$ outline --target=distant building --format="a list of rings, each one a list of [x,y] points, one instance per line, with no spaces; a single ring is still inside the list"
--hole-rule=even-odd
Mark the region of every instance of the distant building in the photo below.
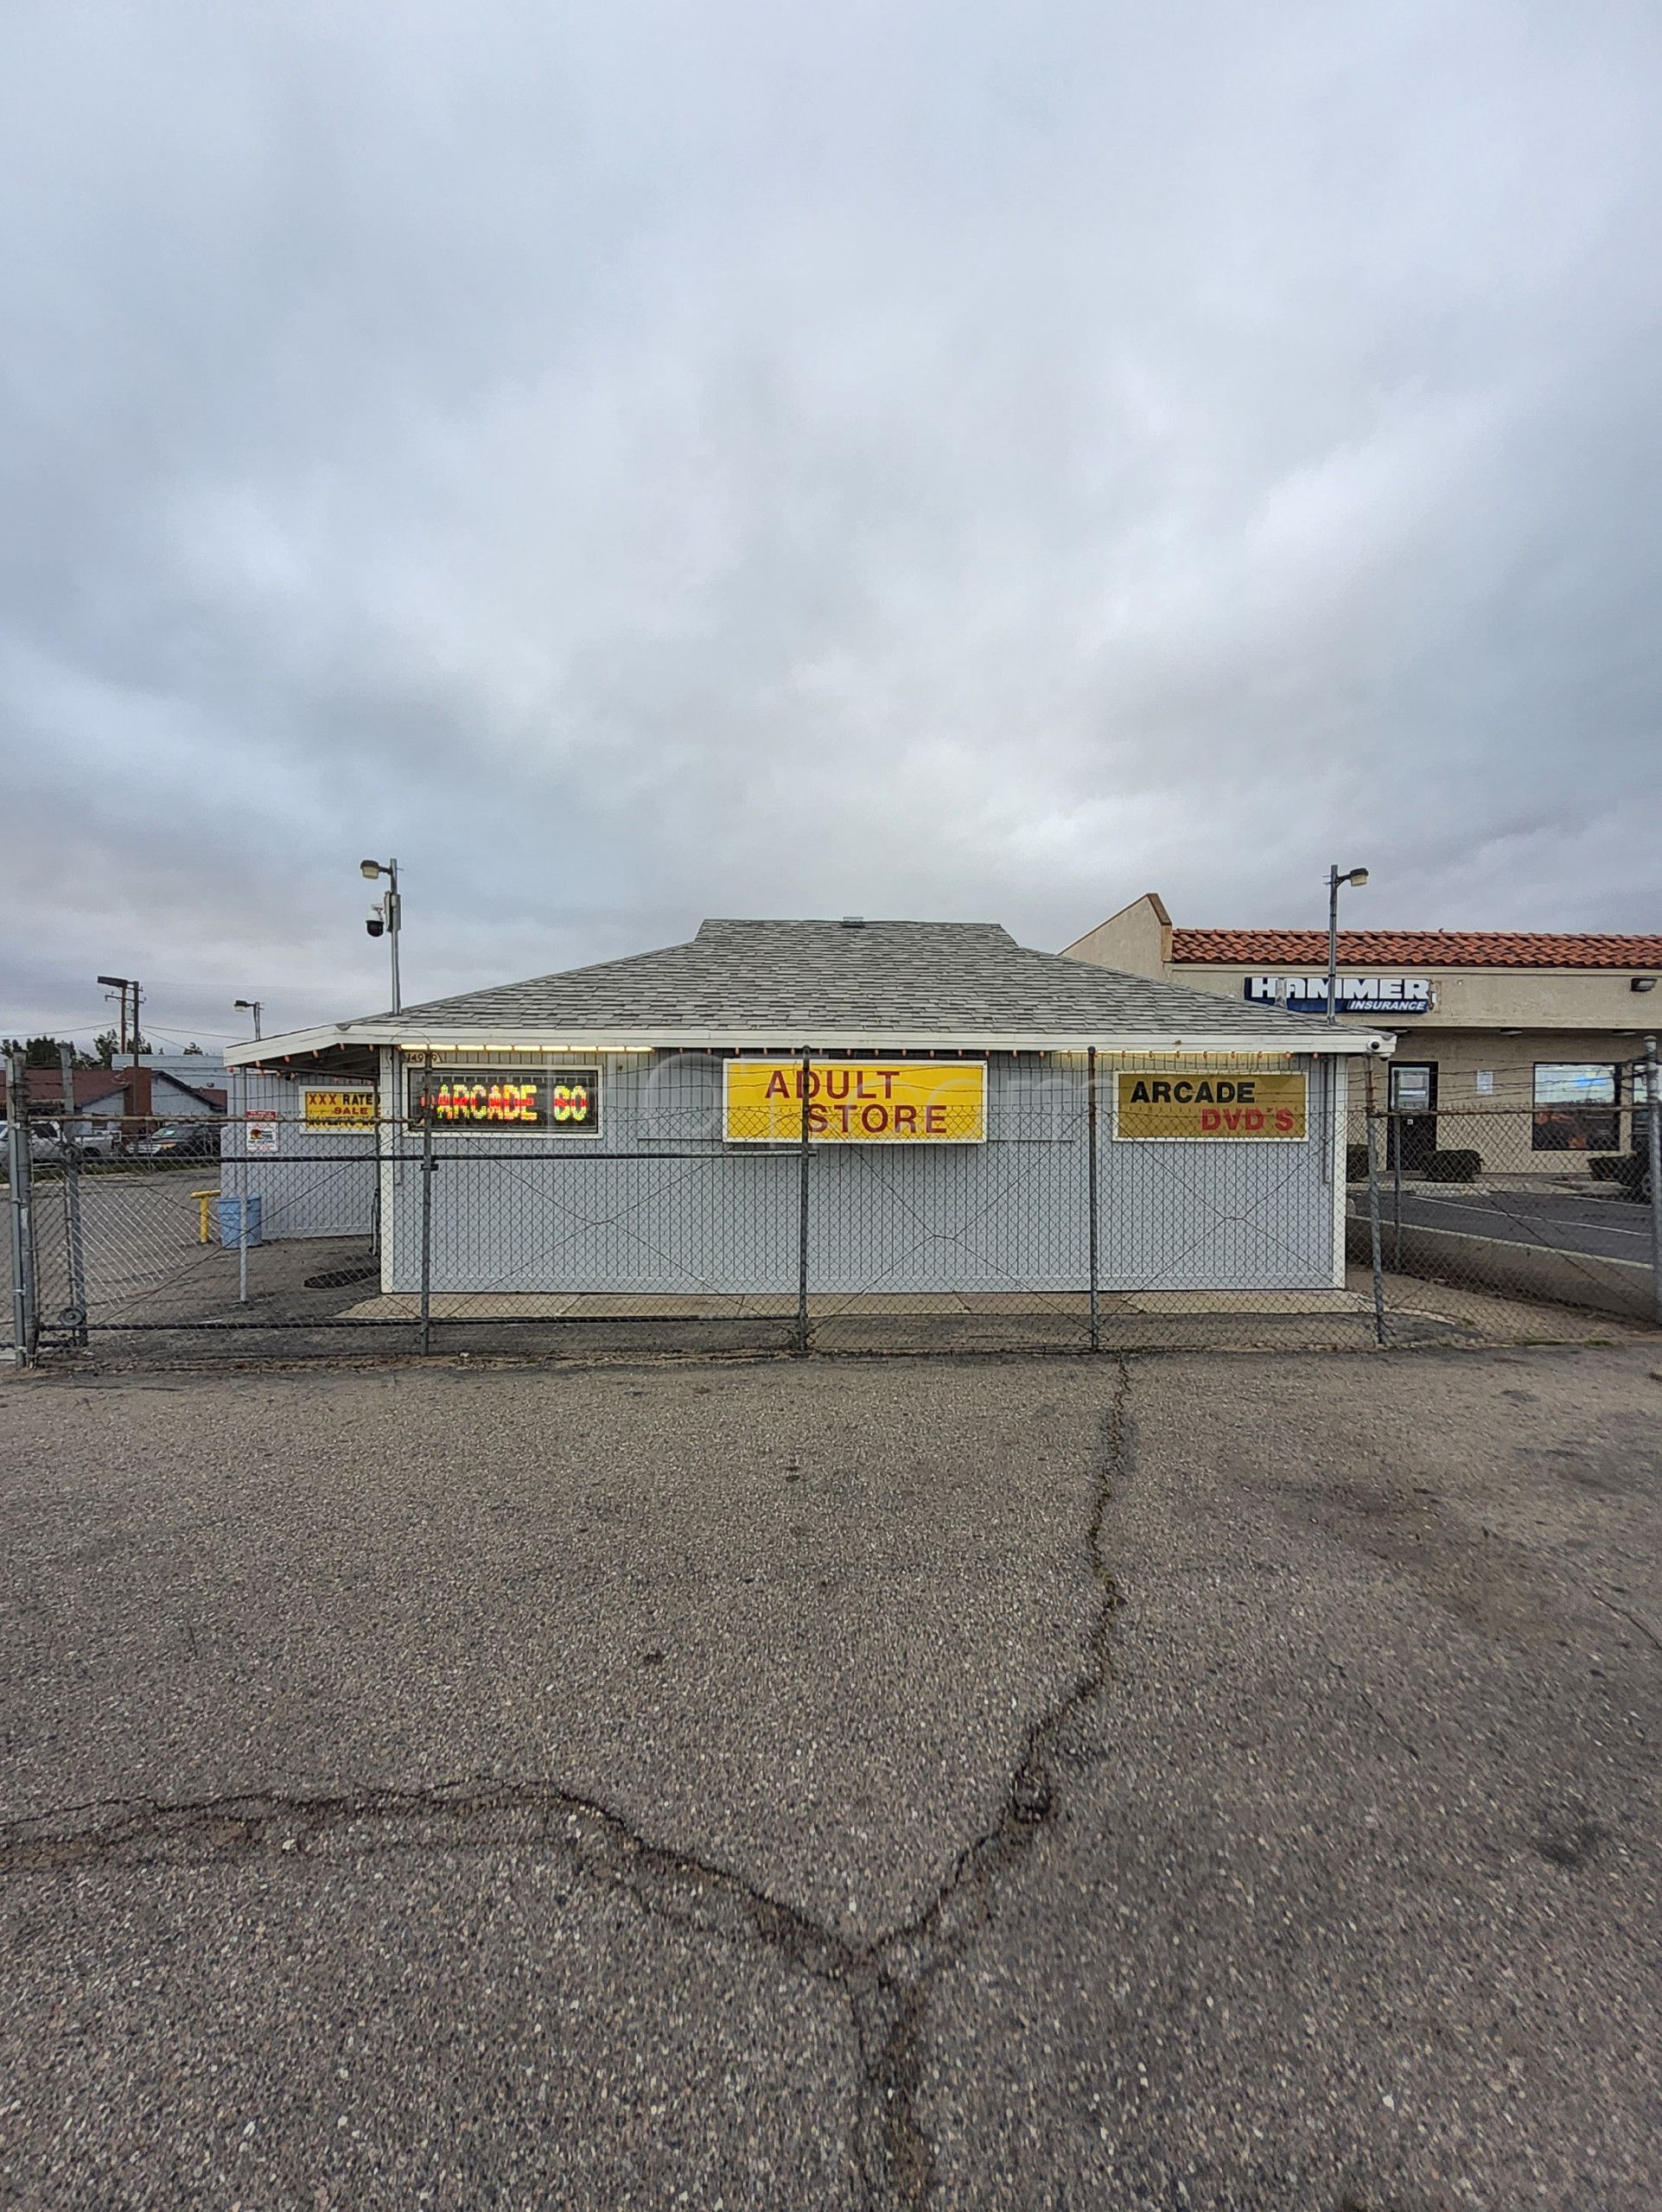
[[[194,1084],[148,1060],[119,1067],[75,1070],[72,1076],[75,1116],[90,1119],[178,1119],[227,1110],[226,1078],[221,1064],[190,1057],[185,1065],[218,1074],[218,1080]],[[32,1113],[58,1119],[63,1109],[61,1077],[57,1067],[35,1068],[26,1071],[28,1103]],[[0,1071],[0,1109],[6,1099],[6,1078]]]
[[[136,1112],[151,1111],[175,1120],[206,1111],[226,1111],[229,1080],[223,1058],[220,1055],[147,1053],[137,1058],[124,1058],[120,1068],[150,1076],[152,1088],[152,1107],[134,1107]]]

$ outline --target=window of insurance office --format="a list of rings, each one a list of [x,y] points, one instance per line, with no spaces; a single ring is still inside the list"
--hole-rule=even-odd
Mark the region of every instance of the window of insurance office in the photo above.
[[[1619,1148],[1618,1068],[1613,1064],[1537,1063],[1533,1071],[1532,1149],[1538,1151],[1614,1151]]]

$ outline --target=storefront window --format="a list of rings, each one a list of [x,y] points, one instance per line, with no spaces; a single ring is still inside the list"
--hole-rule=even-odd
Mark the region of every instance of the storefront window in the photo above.
[[[1534,1071],[1532,1147],[1536,1150],[1615,1151],[1619,1145],[1616,1067],[1603,1064],[1537,1064]]]

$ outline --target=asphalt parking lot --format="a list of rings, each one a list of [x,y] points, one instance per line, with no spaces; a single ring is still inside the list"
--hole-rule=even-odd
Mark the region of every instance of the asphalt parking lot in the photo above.
[[[0,2201],[33,2207],[499,2207],[1246,2208],[1372,2212],[1532,2204],[1637,2212],[1662,2200],[1658,1738],[1662,1719],[1662,1357],[1645,1342],[1611,1349],[1102,1361],[755,1363],[22,1378],[0,1387],[5,1748],[0,1824]]]

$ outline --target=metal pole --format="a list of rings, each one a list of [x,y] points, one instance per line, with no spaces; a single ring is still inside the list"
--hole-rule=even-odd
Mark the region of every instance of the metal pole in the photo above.
[[[806,1355],[809,1346],[808,1282],[809,1279],[809,1230],[811,1155],[810,1097],[812,1084],[812,1056],[805,1052],[800,1065],[799,1079],[800,1127],[799,1135],[798,1308],[795,1348],[799,1355]]]
[[[87,1341],[86,1288],[80,1185],[80,1138],[73,1122],[75,1107],[71,1046],[64,1043],[60,1049],[60,1065],[65,1119],[63,1124],[65,1225],[69,1296],[63,1320],[73,1332],[73,1340],[83,1346]]]
[[[430,1051],[423,1065],[421,1263],[418,1349],[423,1357],[429,1353],[430,1338],[433,1154],[432,1150],[432,1058]]]
[[[31,1162],[28,1128],[24,1056],[20,1052],[7,1055],[7,1103],[8,1206],[13,1288],[15,1363],[22,1369],[33,1365],[38,1338],[33,1268],[34,1246],[29,1192]]]
[[[1659,1084],[1657,1036],[1651,1034],[1645,1039],[1647,1086],[1646,1133],[1650,1195],[1653,1314],[1662,1325],[1662,1087]]]
[[[1387,1340],[1382,1262],[1377,1157],[1377,1124],[1374,1106],[1374,1067],[1371,1058],[1366,1065],[1366,1102],[1370,1232],[1372,1286],[1377,1342],[1383,1346]]]
[[[1097,1049],[1093,1046],[1087,1049],[1087,1149],[1090,1348],[1093,1351],[1100,1350],[1098,1283],[1099,1273],[1098,1100]]]
[[[379,1260],[381,1252],[382,1171],[385,1157],[378,1082],[374,1128],[374,1174],[372,1199],[371,1255]]]
[[[387,864],[390,885],[385,907],[391,958],[392,1010],[395,1014],[401,1011],[401,1000],[399,960],[399,934],[401,920],[401,902],[398,890],[398,863],[395,857]]]
[[[1341,879],[1336,864],[1330,864],[1329,880],[1328,952],[1328,957],[1326,1020],[1330,1026],[1336,1022],[1337,927],[1338,893]]]
[[[243,1090],[244,1111],[241,1122],[240,1150],[238,1161],[239,1258],[239,1302],[245,1304],[248,1301],[247,1266],[248,1238],[248,1218],[251,1175],[248,1150],[250,1125],[246,1109],[246,1084],[245,1077]]]
[[[1401,1270],[1402,1222],[1402,1185],[1403,1173],[1401,1123],[1393,1120],[1387,1109],[1386,1121],[1388,1147],[1393,1172],[1393,1263],[1398,1272]]]

